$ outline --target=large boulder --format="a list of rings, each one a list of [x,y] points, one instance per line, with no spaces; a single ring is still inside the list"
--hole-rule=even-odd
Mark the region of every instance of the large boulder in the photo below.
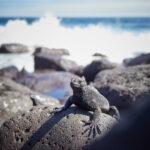
[[[131,66],[139,65],[146,64],[150,64],[150,53],[146,53],[148,54],[143,54],[134,58],[125,59],[123,62],[126,67]]]
[[[15,43],[10,43],[8,44],[2,44],[0,48],[0,53],[21,53],[28,52],[28,47],[24,45]]]
[[[42,98],[33,100],[30,98],[30,95],[37,95],[39,94],[35,92],[26,87],[15,82],[10,79],[2,77],[0,77],[0,125],[6,120],[8,119],[17,113],[22,112],[22,111],[25,112],[31,109],[33,105],[54,105],[58,104],[58,100],[57,100],[53,98],[45,98],[45,96],[42,100]]]
[[[40,93],[42,93],[48,96],[51,96],[58,99],[63,101],[64,104],[65,102],[70,95],[72,95],[72,90],[70,86],[70,82],[73,77],[75,77],[75,75],[71,73],[67,72],[63,72],[59,71],[59,72],[40,73],[33,73],[31,74],[17,79],[17,83],[18,82]]]
[[[94,81],[94,85],[99,91],[101,93],[108,99],[111,105],[114,105],[120,108],[125,108],[129,106],[133,103],[134,103],[137,97],[145,93],[146,93],[150,92],[150,65],[139,65],[141,66],[137,66],[125,68],[115,68],[117,69],[103,71],[98,74],[97,75]]]
[[[44,53],[38,53],[34,55],[34,57],[35,67],[34,65],[35,70],[39,70],[48,69],[60,71],[68,71],[74,69],[72,68],[77,68],[77,64],[75,62],[64,58],[59,55],[55,55]]]
[[[95,60],[85,67],[83,71],[83,75],[85,76],[87,82],[93,81],[97,73],[98,73],[103,70],[110,69],[112,69],[116,67],[116,66],[117,65],[113,64],[107,60],[105,59],[97,59],[99,60]]]
[[[0,94],[3,94],[9,92],[16,93],[14,92],[19,92],[21,97],[21,94],[26,95],[27,95],[29,99],[33,102],[33,105],[48,105],[46,106],[52,105],[59,104],[59,101],[58,100],[54,98],[49,96],[45,96],[32,89],[28,88],[28,87],[21,84],[17,83],[14,81],[8,78],[2,77],[0,77]],[[30,95],[35,96],[39,98],[37,98],[33,101],[30,97],[32,96]]]
[[[97,138],[93,137],[92,133],[89,137],[89,131],[85,132],[88,126],[84,126],[82,120],[87,121],[91,118],[91,113],[87,111],[82,110],[76,107],[72,107],[62,113],[53,115],[52,111],[54,110],[54,107],[45,107],[39,106],[41,107],[33,107],[29,113],[24,114],[16,116],[5,122],[0,129],[0,149],[5,150],[42,150],[50,150],[48,149],[55,150],[81,150],[83,147],[99,137],[104,136],[110,130],[112,126],[116,121],[115,119],[108,115],[102,113],[100,124],[101,134],[96,136]]]
[[[87,146],[86,150],[139,150],[150,149],[149,141],[150,137],[150,94],[148,97],[148,95],[141,98],[140,98],[138,103],[134,105],[134,107],[130,110],[127,111],[125,116],[121,119],[123,120],[116,125],[115,125],[109,133],[101,139],[93,143],[88,148]]]
[[[16,79],[18,75],[19,71],[18,70],[15,66],[10,66],[0,69],[0,76],[5,77],[11,78],[12,79]]]
[[[34,54],[33,52],[34,55],[38,53],[44,53],[54,55],[69,55],[69,51],[65,49],[58,49],[52,48],[52,49],[44,47],[37,47],[35,50]]]

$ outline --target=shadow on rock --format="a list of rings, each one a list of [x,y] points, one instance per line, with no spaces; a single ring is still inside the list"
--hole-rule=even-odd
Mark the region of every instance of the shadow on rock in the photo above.
[[[71,113],[73,112],[68,111],[70,112],[64,113],[55,114],[40,127],[29,139],[23,146],[20,150],[24,150],[31,149],[43,138],[46,134],[47,133],[52,129],[50,128],[54,128],[52,127],[59,122],[62,118],[70,114]]]
[[[53,109],[54,111],[54,107],[48,106],[50,107],[36,106],[38,107],[33,107],[33,109],[28,113],[17,116],[12,118],[8,121],[6,121],[0,129],[0,149],[10,150],[32,150],[30,149],[39,150],[45,150],[52,149],[63,150],[61,149],[70,150],[74,150],[81,149],[86,145],[90,143],[94,140],[93,137],[89,137],[87,132],[83,133],[85,129],[83,126],[85,124],[81,121],[83,120],[87,121],[91,118],[92,114],[90,112],[84,111],[76,107],[72,107],[67,110],[59,114],[53,115],[52,114]],[[101,137],[109,131],[114,123],[116,122],[116,120],[110,116],[106,114],[102,114],[101,120],[100,122],[101,134],[97,137]]]

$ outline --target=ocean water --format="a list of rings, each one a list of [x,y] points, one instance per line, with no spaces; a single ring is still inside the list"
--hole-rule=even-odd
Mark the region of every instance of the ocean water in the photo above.
[[[70,28],[78,27],[83,28],[87,27],[90,25],[101,25],[106,27],[110,27],[115,29],[118,30],[135,32],[140,33],[138,32],[143,32],[150,31],[150,17],[121,17],[123,18],[115,17],[95,17],[90,18],[86,17],[87,18],[81,17],[82,18],[76,17],[58,17],[59,21],[60,19],[60,24],[65,27]],[[35,22],[37,22],[41,19],[37,17],[0,17],[0,25],[2,26],[6,26],[9,21],[13,21],[20,20],[24,21],[24,20],[30,25],[31,25]]]
[[[121,63],[124,58],[132,57],[140,53],[145,53],[150,52],[150,18],[146,17],[140,18],[141,17],[131,18],[126,17],[122,18],[103,18],[105,17],[97,18],[63,18],[51,16],[52,15],[48,14],[43,17],[39,18],[35,17],[32,18],[28,17],[0,17],[0,45],[4,43],[21,43],[29,46],[30,53],[26,54],[0,54],[0,69],[9,65],[16,65],[20,69],[24,66],[28,71],[32,72],[34,64],[33,60],[32,53],[37,46],[43,46],[51,48],[64,48],[68,49],[71,55],[67,58],[74,60],[80,65],[85,65],[89,63],[93,60],[92,53],[99,52],[106,55],[111,62]]]

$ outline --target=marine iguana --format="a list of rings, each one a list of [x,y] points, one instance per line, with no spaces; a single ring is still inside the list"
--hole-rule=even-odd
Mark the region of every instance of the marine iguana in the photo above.
[[[108,101],[104,96],[99,93],[97,89],[90,85],[87,85],[87,83],[84,77],[80,78],[81,77],[76,77],[71,79],[70,85],[73,91],[73,95],[69,97],[69,98],[64,106],[55,110],[54,113],[58,113],[63,111],[67,109],[73,104],[84,110],[91,111],[93,111],[93,119],[88,121],[89,122],[83,121],[86,124],[84,125],[89,125],[90,127],[89,129],[95,132],[97,131],[98,134],[100,134],[99,120],[100,120],[102,111],[104,113],[110,114],[111,111],[111,115],[117,119],[121,118],[120,117],[119,112],[115,106],[110,106]]]

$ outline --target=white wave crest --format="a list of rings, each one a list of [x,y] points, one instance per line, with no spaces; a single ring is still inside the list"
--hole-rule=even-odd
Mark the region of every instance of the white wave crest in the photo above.
[[[114,62],[121,62],[125,58],[131,57],[134,53],[141,52],[150,52],[150,32],[145,32],[137,34],[130,32],[122,32],[116,31],[111,28],[107,28],[103,26],[99,25],[91,25],[87,27],[83,28],[78,27],[72,28],[63,27],[60,23],[60,20],[50,15],[46,15],[46,16],[33,23],[30,25],[24,20],[18,20],[10,21],[4,26],[0,26],[0,44],[4,43],[8,43],[15,42],[25,44],[29,46],[45,46],[51,48],[65,48],[69,50],[71,54],[71,59],[76,60],[77,63],[83,65],[89,63],[90,56],[96,52],[99,52],[108,56],[109,59]]]

